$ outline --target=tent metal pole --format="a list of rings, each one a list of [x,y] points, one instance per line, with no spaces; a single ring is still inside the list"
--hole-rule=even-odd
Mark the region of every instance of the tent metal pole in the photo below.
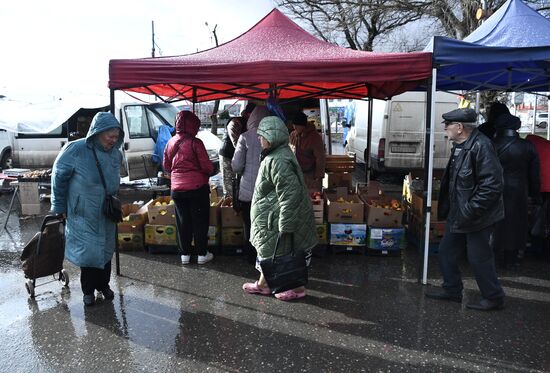
[[[330,116],[328,103],[328,99],[322,99],[320,103],[324,106],[326,123],[328,127],[328,154],[332,156],[332,144],[331,129]]]
[[[197,100],[197,96],[196,87],[193,87],[192,92],[192,110],[194,114],[195,112],[195,105]]]
[[[435,117],[435,101],[437,77],[437,71],[434,67],[432,70],[432,78],[429,85],[430,89],[427,95],[427,99],[426,118],[428,122],[427,131],[427,139],[430,143],[426,148],[427,152],[425,152],[425,165],[426,163],[426,158],[428,160],[425,172],[424,186],[427,186],[427,190],[424,196],[424,204],[425,208],[424,219],[425,224],[424,241],[424,252],[422,278],[422,284],[426,286],[427,282],[428,261],[429,253],[429,238],[432,200],[433,174],[435,133],[434,127]]]
[[[548,114],[547,119],[547,123],[546,127],[547,131],[547,140],[550,140],[550,95],[548,95],[547,98],[547,112]]]
[[[368,113],[367,142],[365,150],[363,155],[365,163],[365,181],[368,185],[370,183],[371,165],[370,155],[371,151],[372,131],[373,104],[373,100],[371,97],[368,102]]]
[[[115,259],[116,275],[119,276],[121,275],[120,268],[119,247],[118,242],[118,238],[116,238],[115,241]],[[116,117],[115,108],[115,91],[112,89],[110,89],[110,113]],[[118,237],[118,232],[115,232],[115,237]]]

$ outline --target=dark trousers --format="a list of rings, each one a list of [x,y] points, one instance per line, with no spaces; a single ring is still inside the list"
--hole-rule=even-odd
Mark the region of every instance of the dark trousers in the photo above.
[[[109,261],[103,269],[96,268],[92,267],[81,267],[81,278],[80,278],[82,290],[84,294],[93,294],[95,290],[102,291],[108,288],[110,280],[111,274],[111,261]]]
[[[466,250],[469,263],[472,267],[475,278],[483,298],[492,300],[504,297],[504,292],[500,285],[496,273],[494,256],[493,251],[489,243],[489,239],[493,230],[493,226],[475,232],[465,233],[454,233],[450,232],[451,222],[447,222],[444,236],[439,246],[439,251],[438,258],[444,281],[442,286],[448,292],[452,294],[461,294],[463,286],[460,270],[458,264],[458,257]]]
[[[243,218],[244,226],[245,239],[244,246],[244,251],[247,256],[250,256],[255,258],[257,254],[255,249],[250,242],[251,222],[250,216],[251,206],[251,202],[241,201],[242,209],[241,213]]]
[[[208,184],[196,190],[183,192],[172,191],[172,195],[176,208],[176,217],[178,241],[181,254],[186,255],[191,255],[192,249],[191,243],[194,241],[194,245],[198,255],[205,256],[207,252],[208,236],[209,214],[209,191]]]

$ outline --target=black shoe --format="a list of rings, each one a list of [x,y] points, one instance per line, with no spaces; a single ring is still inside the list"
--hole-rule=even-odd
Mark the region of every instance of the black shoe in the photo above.
[[[462,295],[460,294],[454,294],[450,293],[443,289],[436,289],[429,291],[425,292],[425,296],[428,298],[440,300],[451,301],[459,303],[463,302],[462,301]]]
[[[95,303],[95,295],[93,294],[84,294],[83,299],[84,305],[87,306],[93,306]]]
[[[108,287],[100,292],[102,293],[104,299],[107,300],[113,300],[114,298],[114,292]]]
[[[504,298],[500,298],[492,300],[486,299],[481,299],[479,302],[475,303],[469,303],[465,306],[470,309],[485,311],[496,310],[500,310],[504,308]]]

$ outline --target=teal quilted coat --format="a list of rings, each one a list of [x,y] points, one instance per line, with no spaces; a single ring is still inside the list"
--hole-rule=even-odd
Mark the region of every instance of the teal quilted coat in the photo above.
[[[317,243],[316,228],[311,203],[305,185],[303,175],[295,157],[288,144],[289,137],[287,128],[278,117],[271,116],[265,118],[260,122],[257,133],[269,141],[271,145],[268,151],[263,151],[263,156],[255,186],[251,211],[251,242],[256,249],[260,258],[264,259],[273,255],[276,246],[279,233],[293,233],[295,250],[306,251],[312,249]],[[286,254],[291,250],[291,239],[286,239],[278,245],[277,256]],[[292,236],[284,235],[285,239]]]
[[[121,126],[111,113],[98,113],[93,120],[86,138],[77,140],[69,143],[64,147],[56,159],[52,171],[52,211],[58,214],[65,213],[67,217],[65,234],[66,238],[65,257],[74,264],[80,267],[93,267],[103,269],[106,263],[110,261],[114,251],[116,240],[116,224],[105,217],[102,210],[105,193],[91,147],[95,147],[97,156],[101,165],[109,194],[116,194],[119,188],[120,180],[120,168],[122,155],[119,149],[124,137]],[[105,151],[98,141],[97,134],[116,127],[121,130],[118,142],[111,150]]]

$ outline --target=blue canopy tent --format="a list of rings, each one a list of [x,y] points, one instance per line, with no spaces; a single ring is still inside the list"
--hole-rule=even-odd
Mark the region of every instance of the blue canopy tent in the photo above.
[[[509,0],[478,28],[462,41],[445,37],[434,37],[424,51],[432,51],[433,65],[431,86],[428,91],[427,117],[429,120],[426,133],[429,139],[425,154],[425,189],[426,193],[424,255],[422,283],[427,284],[427,274],[433,167],[434,132],[432,130],[435,120],[433,111],[435,90],[467,90],[471,91],[494,90],[516,92],[550,91],[550,21],[520,0]]]

